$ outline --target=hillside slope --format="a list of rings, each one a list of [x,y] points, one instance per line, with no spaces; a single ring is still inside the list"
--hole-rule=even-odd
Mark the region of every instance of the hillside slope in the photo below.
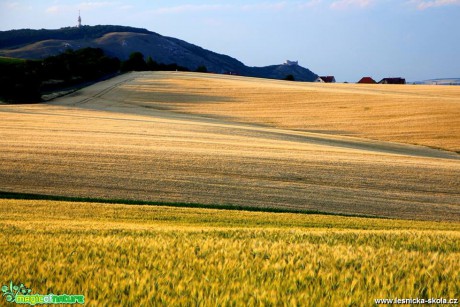
[[[460,153],[460,134],[453,131],[460,131],[460,87],[448,87],[420,85],[379,85],[302,83],[255,79],[223,76],[218,78],[211,75],[196,76],[192,75],[185,75],[179,78],[158,80],[156,84],[162,89],[149,89],[143,98],[147,101],[150,94],[156,97],[149,105],[187,113],[210,116],[239,122],[260,124],[273,127],[298,131],[325,133],[332,135],[340,135],[426,146]],[[186,97],[177,101],[168,98],[168,94],[177,96],[179,92]],[[206,94],[216,98],[209,100],[192,99]],[[157,90],[161,90],[162,96],[158,96]]]
[[[10,192],[117,199],[127,199],[208,204],[232,204],[244,206],[317,210],[323,212],[433,220],[460,220],[460,159],[458,154],[418,146],[380,141],[373,141],[360,137],[343,136],[336,130],[333,135],[279,128],[274,125],[246,124],[234,122],[238,113],[214,114],[191,109],[193,105],[212,104],[214,109],[231,110],[225,107],[234,103],[242,103],[240,94],[272,97],[270,89],[278,91],[281,95],[271,98],[289,108],[290,99],[288,93],[297,87],[296,83],[279,81],[194,73],[158,72],[154,73],[132,73],[99,83],[48,104],[28,105],[0,105],[0,113],[3,119],[0,129],[0,156],[2,156],[0,184],[3,190]],[[324,85],[315,85],[320,90],[336,93],[351,90],[345,87],[338,89]],[[398,134],[398,127],[390,124],[386,131]],[[276,110],[278,118],[287,115]],[[395,109],[404,116],[406,109]],[[273,105],[274,101],[267,100],[267,104]],[[378,101],[374,101],[377,110]]]
[[[66,28],[58,30],[23,30],[0,32],[0,56],[31,59],[37,59],[58,54],[70,48],[77,49],[88,47],[102,48],[106,54],[117,57],[123,60],[128,58],[131,53],[138,51],[143,53],[146,58],[150,56],[157,62],[166,64],[175,63],[181,66],[194,70],[198,67],[203,65],[207,67],[208,71],[219,73],[228,73],[249,76],[279,79],[283,79],[291,73],[297,81],[314,81],[318,76],[306,68],[298,66],[276,65],[264,67],[249,67],[232,57],[207,50],[179,39],[168,37],[143,29],[117,26],[86,26],[81,28]]]

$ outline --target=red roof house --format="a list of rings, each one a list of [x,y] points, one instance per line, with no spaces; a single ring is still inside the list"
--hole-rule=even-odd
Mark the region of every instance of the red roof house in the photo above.
[[[373,79],[370,77],[363,77],[362,79],[357,82],[357,83],[362,84],[376,84],[377,82]]]

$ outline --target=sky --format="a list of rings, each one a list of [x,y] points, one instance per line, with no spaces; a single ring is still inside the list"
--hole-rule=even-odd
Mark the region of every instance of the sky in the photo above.
[[[308,68],[318,75],[334,75],[339,82],[355,82],[364,76],[370,76],[378,81],[385,77],[403,77],[410,81],[418,81],[436,78],[460,78],[460,0],[311,0],[275,1],[257,0],[239,1],[200,0],[194,1],[94,0],[90,1],[76,0],[0,0],[0,31],[25,28],[36,29],[54,29],[76,25],[80,9],[83,25],[111,24],[145,28],[162,35],[175,37],[213,51],[231,56],[250,66],[263,66],[283,63],[287,60],[297,60],[301,66]]]

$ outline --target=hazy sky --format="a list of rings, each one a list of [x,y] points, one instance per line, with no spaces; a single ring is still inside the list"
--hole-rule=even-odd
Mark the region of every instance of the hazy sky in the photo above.
[[[195,1],[142,1],[108,0],[104,1],[60,0],[41,1],[29,0],[0,0],[0,30],[27,28],[57,28],[76,25],[79,8],[85,25],[109,24],[142,27],[163,35],[176,37],[219,53],[230,55],[250,66],[262,66],[282,63],[286,60],[298,60],[301,65],[320,75],[335,75],[338,81],[355,82],[363,76],[371,76],[378,80],[384,77],[404,77],[409,81],[414,81],[442,77],[460,77],[460,0],[360,0],[238,1],[201,0]]]

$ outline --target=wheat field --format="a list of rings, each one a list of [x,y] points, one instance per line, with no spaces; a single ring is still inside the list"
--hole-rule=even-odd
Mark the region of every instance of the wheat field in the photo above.
[[[346,84],[312,84],[194,73],[156,72],[125,74],[42,104],[0,105],[0,275],[4,286],[11,281],[32,289],[32,293],[84,295],[87,306],[375,306],[375,299],[396,298],[460,298],[460,178],[459,87],[358,85]],[[224,210],[233,206],[244,207],[249,210],[274,209],[301,211],[305,213],[282,213]],[[39,197],[22,192],[80,201],[9,199],[13,194],[20,198]],[[176,206],[213,206],[220,209],[178,207]],[[148,200],[156,205],[131,205]]]
[[[309,84],[205,74],[168,72],[127,74],[89,87],[46,104],[24,105],[0,105],[0,174],[0,190],[10,192],[98,198],[245,206],[302,210],[347,214],[426,220],[460,220],[460,156],[455,152],[458,148],[458,103],[457,88],[415,86],[395,87],[346,85]],[[330,100],[331,106],[340,104],[332,98],[342,95],[352,106],[360,103],[351,100],[354,95],[359,98],[364,91],[382,99],[362,103],[357,110],[371,103],[377,117],[382,117],[376,124],[382,133],[362,128],[370,118],[357,116],[363,112],[346,111],[349,128],[362,127],[355,131],[337,127],[340,117],[328,111],[328,106],[314,102]],[[390,122],[382,129],[386,112],[397,112],[401,123],[413,107],[428,114],[442,114],[429,119],[416,121],[417,125],[407,123],[401,127]],[[293,97],[312,95],[311,102],[304,105]],[[387,104],[398,106],[400,95],[411,101],[398,107],[387,108]],[[303,117],[308,110],[323,107],[314,117]],[[402,128],[407,139],[407,143],[397,142]],[[421,136],[427,137],[426,147],[409,143],[420,143]],[[313,127],[315,121],[321,122],[321,128]],[[427,104],[431,97],[433,107]],[[427,146],[445,148],[439,150]],[[285,93],[284,99],[278,93]]]
[[[244,77],[198,76],[189,73],[178,76],[138,78],[135,82],[121,86],[127,91],[136,93],[136,101],[150,107],[168,108],[177,111],[216,117],[249,123],[255,123],[292,130],[361,137],[379,140],[422,145],[452,151],[460,152],[460,87],[450,86],[337,84],[326,84],[264,80]],[[156,88],[152,95],[152,82]]]
[[[460,223],[376,219],[336,216],[252,212],[200,209],[31,200],[1,200],[0,205],[0,275],[5,285],[10,280],[23,283],[35,293],[84,294],[86,306],[250,306],[288,305],[293,306],[373,306],[375,298],[460,298]]]

